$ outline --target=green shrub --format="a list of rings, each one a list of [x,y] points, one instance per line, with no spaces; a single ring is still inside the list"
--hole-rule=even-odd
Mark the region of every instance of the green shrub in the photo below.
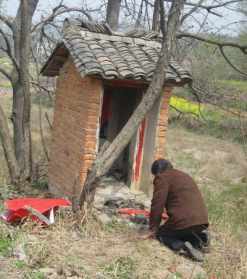
[[[189,101],[184,98],[179,97],[175,96],[172,96],[170,99],[170,105],[174,108],[184,113],[189,113],[194,115],[200,117],[200,116],[204,109],[202,108],[204,107],[199,105],[199,104],[192,102]]]

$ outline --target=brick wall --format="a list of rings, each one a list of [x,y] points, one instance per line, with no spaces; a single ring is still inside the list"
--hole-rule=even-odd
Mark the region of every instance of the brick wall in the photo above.
[[[55,109],[53,127],[53,136],[50,159],[49,170],[49,180],[50,190],[56,194],[68,196],[78,194],[80,189],[75,189],[74,183],[77,178],[82,184],[86,176],[87,171],[96,155],[98,143],[97,143],[99,128],[99,119],[100,115],[103,90],[102,82],[94,78],[85,77],[83,80],[70,59],[69,59],[62,69],[58,78],[57,84],[56,95]]]
[[[172,88],[165,88],[163,96],[161,100],[158,118],[157,125],[156,135],[155,150],[155,158],[153,159],[163,158],[165,157],[166,139],[166,133],[168,128],[168,124],[169,104],[169,100],[171,96],[172,92]]]

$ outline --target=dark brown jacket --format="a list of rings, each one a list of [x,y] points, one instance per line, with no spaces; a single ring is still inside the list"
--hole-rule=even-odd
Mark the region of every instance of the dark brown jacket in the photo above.
[[[150,223],[150,229],[156,231],[159,227],[161,220],[161,216],[165,208],[169,217],[169,219],[165,226],[167,229],[176,230],[185,229],[197,225],[208,225],[208,214],[201,194],[194,180],[188,175],[176,169],[170,169],[156,176],[154,180],[154,190],[151,208]]]

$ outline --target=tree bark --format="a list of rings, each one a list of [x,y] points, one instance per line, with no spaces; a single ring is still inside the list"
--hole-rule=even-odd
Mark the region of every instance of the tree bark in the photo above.
[[[13,86],[13,111],[12,116],[14,132],[14,140],[15,154],[21,173],[21,180],[28,180],[31,178],[32,168],[32,154],[31,135],[30,118],[31,110],[29,72],[29,68],[31,49],[31,33],[32,19],[38,3],[38,0],[21,0],[21,2],[13,26],[14,50],[15,54],[15,58],[19,66],[19,70],[15,69],[12,74]]]
[[[20,175],[20,171],[16,159],[14,152],[14,148],[12,144],[12,139],[10,135],[9,127],[8,126],[7,119],[1,106],[0,104],[0,139],[2,143],[4,153],[9,171],[10,175],[10,179],[12,184],[16,184],[19,180]]]
[[[112,28],[110,29],[116,30],[118,28],[119,20],[120,8],[121,4],[121,0],[108,0],[107,6],[106,21],[109,25]]]
[[[151,82],[142,100],[126,124],[114,140],[106,150],[99,154],[87,176],[79,200],[79,207],[82,208],[86,200],[89,204],[93,201],[91,193],[94,193],[99,178],[107,172],[129,142],[147,113],[151,110],[155,102],[160,96],[164,88],[166,76],[166,69],[168,68],[169,62],[173,55],[174,51],[177,30],[179,27],[181,12],[183,8],[184,2],[183,0],[175,0],[170,9],[167,24],[165,22],[164,5],[163,0],[159,0],[160,8],[163,38],[161,53]]]
[[[152,30],[158,32],[160,31],[160,9],[159,0],[155,0],[154,5],[153,15],[152,26]]]

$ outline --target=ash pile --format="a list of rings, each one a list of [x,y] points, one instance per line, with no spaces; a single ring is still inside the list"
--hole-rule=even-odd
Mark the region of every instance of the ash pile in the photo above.
[[[131,226],[148,226],[148,219],[144,216],[125,216],[118,214],[118,210],[122,208],[127,208],[145,210],[149,210],[151,202],[149,197],[148,197],[142,192],[132,192],[128,186],[123,182],[118,180],[113,177],[109,176],[110,177],[103,177],[97,190],[95,195],[94,206],[97,212],[97,215],[100,221],[105,224],[111,223],[112,221],[116,221],[121,223],[125,223]]]

